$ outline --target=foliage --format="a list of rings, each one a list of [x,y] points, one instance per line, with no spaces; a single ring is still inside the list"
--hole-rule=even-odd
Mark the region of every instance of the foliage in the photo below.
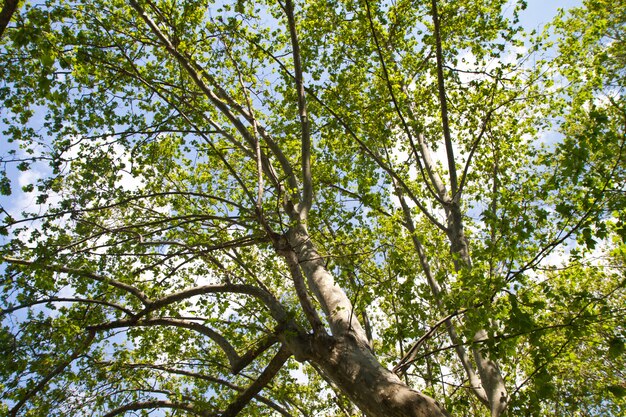
[[[525,2],[319,0],[300,2],[158,0],[83,2],[49,0],[20,7],[0,41],[3,148],[0,188],[3,198],[0,352],[5,359],[0,371],[1,413],[11,415],[110,415],[161,410],[169,415],[234,415],[243,407],[244,415],[358,415],[357,405],[314,357],[296,350],[308,336],[358,334],[362,324],[377,360],[412,387],[435,398],[453,415],[619,415],[626,409],[626,329],[624,325],[626,245],[625,150],[626,117],[624,28],[626,5],[603,0],[561,13],[542,34],[526,34],[517,22]],[[302,229],[322,260],[331,296],[304,264],[312,263],[290,239]],[[491,385],[506,384],[501,407],[489,397]],[[492,382],[481,372],[491,363],[498,369]]]

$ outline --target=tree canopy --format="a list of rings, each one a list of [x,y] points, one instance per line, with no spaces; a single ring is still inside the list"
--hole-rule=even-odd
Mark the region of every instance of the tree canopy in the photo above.
[[[585,0],[580,7],[563,11],[540,32],[526,31],[520,24],[526,1],[378,0],[247,1],[147,0],[72,1],[48,0],[39,2],[5,2],[0,45],[1,204],[0,414],[14,416],[196,415],[201,416],[448,416],[618,416],[626,412],[626,149],[626,5],[623,1]]]

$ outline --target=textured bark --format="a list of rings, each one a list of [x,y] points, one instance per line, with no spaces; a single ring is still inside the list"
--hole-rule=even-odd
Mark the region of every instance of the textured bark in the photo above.
[[[375,358],[368,346],[364,346],[349,336],[341,338],[316,338],[313,348],[312,360],[337,387],[362,411],[369,417],[442,417],[450,415],[434,400],[430,397],[412,389],[406,385],[393,373],[382,366]]]

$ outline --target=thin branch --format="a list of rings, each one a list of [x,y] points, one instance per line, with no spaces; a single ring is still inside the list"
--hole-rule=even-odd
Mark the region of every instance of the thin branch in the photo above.
[[[436,322],[424,335],[417,340],[404,356],[392,370],[396,374],[403,374],[417,356],[417,351],[422,344],[431,337],[440,326],[448,322],[456,316],[462,314],[468,310],[466,309],[462,309],[454,312]]]
[[[183,410],[201,417],[217,416],[215,414],[196,409],[193,405],[185,403],[174,402],[166,400],[149,400],[147,401],[138,401],[129,403],[115,409],[107,413],[102,417],[113,417],[124,414],[130,411],[135,411],[149,409],[153,409],[166,408],[178,410]]]
[[[31,389],[25,393],[25,394],[13,407],[8,414],[9,417],[16,417],[19,411],[31,397],[35,395],[40,391],[54,378],[63,372],[70,364],[84,353],[89,347],[93,341],[95,336],[95,332],[89,331],[85,341],[79,345],[73,353],[66,359],[62,361],[56,366],[40,381]]]
[[[218,384],[240,392],[245,391],[245,388],[241,387],[230,382],[229,381],[191,371],[169,367],[164,365],[144,364],[131,364],[129,365],[124,365],[133,368],[144,368],[162,371],[172,374],[186,376]],[[253,398],[275,410],[286,417],[294,417],[288,411],[275,402],[264,396],[257,394]]]
[[[157,192],[141,195],[131,197],[115,202],[106,205],[76,209],[59,211],[55,213],[25,218],[13,221],[8,224],[8,226],[13,226],[17,224],[25,222],[59,217],[67,215],[105,210],[125,205],[138,200],[156,197],[175,195],[189,196],[201,198],[213,199],[222,203],[236,207],[242,211],[244,211],[244,207],[237,203],[217,196],[194,192],[167,191],[163,192]],[[201,215],[198,217],[208,217],[205,215]],[[223,216],[221,219],[225,219]]]
[[[71,298],[69,297],[52,297],[18,305],[13,307],[0,310],[0,316],[2,315],[9,314],[20,309],[27,308],[37,305],[51,303],[65,302],[68,303],[82,303],[103,305],[109,307],[119,310],[130,316],[135,315],[132,311],[120,305],[102,300],[78,298],[76,297]]]
[[[434,27],[434,31],[436,46],[437,76],[439,97],[441,109],[441,118],[447,157],[451,189],[451,195],[456,197],[458,188],[456,168],[450,131],[447,102],[445,90],[443,68],[443,56],[440,24],[437,6],[437,0],[431,0],[431,10]]]
[[[5,256],[2,258],[4,261],[12,264],[21,265],[36,269],[46,269],[58,272],[81,276],[89,278],[102,283],[107,284],[130,293],[140,300],[144,305],[148,305],[152,302],[144,292],[133,286],[114,279],[105,277],[82,269],[69,268],[57,265],[49,264],[40,264],[36,261],[29,261]]]
[[[287,17],[292,48],[299,113],[301,128],[301,148],[303,187],[303,204],[299,213],[301,221],[306,221],[313,199],[313,188],[311,168],[311,147],[310,124],[307,112],[307,105],[303,80],[303,73],[300,52],[300,48],[296,28],[296,24],[294,14],[294,8],[292,0],[286,0],[284,9],[286,13]]]
[[[235,369],[238,364],[240,357],[234,348],[226,338],[216,331],[199,323],[189,321],[176,318],[157,317],[159,318],[151,318],[139,319],[135,318],[120,320],[89,326],[88,329],[92,331],[102,331],[120,328],[130,327],[171,326],[191,330],[206,336],[215,342],[222,350],[226,355],[230,365],[231,369]]]
[[[400,189],[396,186],[394,188],[402,207],[406,226],[409,231],[423,271],[426,276],[429,286],[435,298],[438,309],[443,313],[444,309],[441,295],[442,290],[433,275],[421,241],[417,235],[414,223],[408,206]],[[486,393],[472,365],[469,357],[464,347],[460,342],[460,339],[450,318],[444,318],[446,329],[451,341],[454,345],[455,351],[468,377],[473,392],[481,402],[488,404]],[[415,360],[416,350],[413,350],[413,360],[405,362],[402,368],[397,368],[403,371]]]
[[[398,182],[407,194],[420,210],[429,220],[433,224],[441,230],[447,233],[447,228],[431,214],[413,192],[409,186],[378,156],[376,152],[369,148],[365,143],[342,117],[320,98],[316,95],[314,90],[305,87],[305,91],[333,117],[358,144],[364,152],[370,156],[380,168],[384,170],[390,177]],[[295,77],[276,56],[251,39],[246,39],[252,44],[275,61],[285,74],[295,79]]]
[[[229,46],[225,40],[222,40],[225,46],[226,52],[231,60],[238,76],[239,83],[244,95],[248,112],[252,120],[252,129],[254,141],[254,148],[257,166],[257,193],[256,210],[261,222],[265,225],[267,224],[263,216],[263,183],[263,156],[260,144],[258,128],[258,123],[252,104],[250,97],[250,89],[245,85],[242,72],[237,62],[231,54]]]
[[[424,172],[424,168],[421,162],[410,127],[408,125],[401,110],[393,88],[387,67],[379,42],[374,25],[368,0],[365,0],[366,11],[371,33],[373,38],[382,68],[385,82],[393,103],[395,111],[398,115],[413,152],[419,169],[424,182],[428,190],[436,200],[443,204],[445,203],[441,195],[441,191],[442,187],[437,189],[437,193],[433,190]]]
[[[228,106],[234,107],[237,111],[249,121],[251,116],[238,104],[237,104],[215,80],[194,62],[180,52],[173,44],[166,34],[161,31],[157,25],[136,0],[129,0],[129,4],[133,7],[155,35],[165,47],[170,55],[178,61],[194,82],[224,116],[225,115],[237,130],[246,140],[252,148],[254,145],[254,139],[250,133],[240,120],[231,110]],[[266,141],[270,149],[274,153],[286,174],[291,188],[297,189],[298,185],[296,180],[290,163],[278,146],[262,127],[258,125],[258,130]],[[219,94],[217,94],[204,82],[203,78],[208,79],[211,84],[217,89]]]
[[[519,269],[517,271],[508,273],[506,279],[507,282],[511,282],[519,275],[529,269],[534,267],[540,263],[544,258],[550,254],[552,250],[566,240],[582,227],[585,221],[593,214],[594,210],[601,199],[601,197],[595,198],[589,209],[585,211],[579,220],[572,227],[569,231],[559,238],[554,240],[545,246],[529,261]],[[618,168],[621,167],[623,154],[626,147],[626,140],[623,140],[620,146],[618,155],[611,169],[610,173],[607,177],[598,195],[603,196]]]

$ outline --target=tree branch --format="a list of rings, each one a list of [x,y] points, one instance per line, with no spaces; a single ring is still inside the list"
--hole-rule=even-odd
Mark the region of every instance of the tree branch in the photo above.
[[[396,186],[396,192],[402,207],[406,226],[411,236],[412,241],[428,283],[432,293],[435,298],[438,309],[442,312],[444,309],[441,295],[442,290],[432,273],[429,262],[421,242],[417,235],[414,223],[408,206],[399,188]],[[451,320],[452,317],[445,317],[442,322],[446,325],[447,332],[454,347],[457,355],[469,379],[472,391],[482,403],[488,404],[487,395],[472,365],[466,350],[462,344]],[[395,367],[400,371],[406,369],[411,362],[407,362],[402,366],[404,359]],[[409,351],[414,361],[417,353],[416,348],[418,343]]]
[[[54,378],[61,373],[75,360],[83,354],[85,350],[89,348],[95,337],[95,332],[89,331],[85,341],[79,345],[73,353],[66,359],[62,361],[56,366],[40,381],[21,398],[9,411],[8,417],[16,417],[19,411],[31,397],[35,395],[40,391]]]
[[[284,345],[280,349],[263,371],[251,385],[236,398],[234,402],[229,405],[225,411],[221,413],[221,417],[235,417],[264,387],[268,385],[284,365],[291,355],[289,351]]]
[[[121,311],[130,316],[135,315],[132,311],[120,305],[102,300],[88,299],[81,298],[59,297],[52,297],[44,299],[35,301],[21,304],[13,307],[0,310],[0,316],[5,314],[9,314],[20,309],[26,308],[41,304],[61,302],[78,303],[96,304],[114,308]]]
[[[125,413],[129,411],[133,411],[149,409],[166,408],[178,410],[183,410],[201,417],[209,417],[216,416],[216,414],[196,409],[193,405],[184,403],[174,402],[166,400],[149,400],[147,401],[138,401],[129,403],[115,409],[107,413],[102,417],[114,417]]]
[[[0,40],[4,34],[4,32],[10,21],[13,15],[20,5],[21,0],[5,0],[1,11],[0,12]]]
[[[241,392],[245,391],[245,389],[228,381],[207,375],[202,374],[186,370],[168,367],[163,365],[145,364],[131,364],[126,366],[133,368],[144,368],[162,371],[173,374],[180,375],[203,380],[225,386],[234,390]],[[288,411],[275,402],[264,396],[257,394],[252,398],[258,401],[265,404],[286,417],[294,417]]]
[[[287,249],[281,252],[285,259],[289,268],[294,284],[295,289],[304,313],[312,327],[314,334],[322,335],[326,335],[326,332],[319,316],[308,294],[304,278],[301,272],[297,256],[294,251],[290,249]]]
[[[431,185],[428,181],[424,172],[424,168],[422,164],[409,126],[405,119],[395,95],[387,67],[378,39],[375,29],[368,0],[365,0],[366,11],[371,33],[373,38],[382,68],[385,82],[393,103],[394,104],[394,108],[400,119],[404,131],[407,136],[410,145],[415,157],[417,165],[427,189],[433,196],[437,200],[441,203],[444,203],[441,193],[442,187],[437,189],[437,193],[432,189]],[[431,180],[434,177],[430,176]]]
[[[431,0],[431,10],[434,27],[434,31],[436,46],[437,76],[439,98],[441,109],[441,118],[446,150],[451,188],[451,195],[454,196],[457,194],[458,185],[454,154],[451,137],[449,123],[447,101],[445,90],[443,68],[443,56],[441,34],[439,16],[437,8],[437,0]]]
[[[204,71],[195,63],[181,53],[173,44],[166,34],[164,34],[136,0],[129,0],[129,4],[133,7],[155,35],[165,47],[170,55],[178,61],[194,82],[224,116],[225,115],[237,130],[246,140],[251,148],[254,149],[254,139],[250,133],[239,119],[231,110],[228,106],[234,107],[245,119],[249,121],[251,116],[238,104]],[[258,130],[268,145],[271,151],[274,153],[286,174],[291,188],[297,189],[298,185],[290,163],[286,157],[267,132],[259,125]],[[219,94],[217,94],[203,81],[203,77],[208,78],[212,85],[217,89]],[[223,97],[227,102],[222,101]]]
[[[306,221],[313,199],[313,188],[311,168],[311,147],[310,124],[307,112],[307,105],[303,80],[303,72],[300,53],[300,48],[296,28],[296,24],[294,14],[294,8],[292,0],[286,0],[284,9],[287,16],[293,56],[296,87],[301,128],[301,148],[303,187],[303,204],[299,213],[301,221]]]
[[[312,89],[305,87],[305,91],[333,117],[358,144],[364,152],[372,158],[380,168],[384,170],[392,179],[396,180],[411,199],[425,216],[437,227],[442,231],[447,232],[447,228],[432,215],[426,208],[413,192],[409,186],[401,179],[393,169],[389,166],[371,149],[367,146],[363,140],[359,138],[355,131],[351,127],[340,115],[326,104],[323,100],[318,97]],[[295,77],[276,56],[251,39],[246,39],[252,44],[275,61],[287,76]]]
[[[48,269],[54,271],[86,277],[102,283],[104,283],[125,291],[133,295],[141,301],[144,305],[148,305],[152,302],[146,294],[140,290],[130,285],[114,279],[105,277],[82,269],[69,268],[57,265],[46,264],[42,265],[38,264],[37,261],[29,261],[5,256],[2,259],[6,262],[13,264],[27,266],[36,269]]]
[[[222,350],[226,355],[230,365],[231,370],[236,368],[239,362],[240,357],[234,348],[226,338],[216,331],[199,323],[175,318],[157,317],[159,318],[151,318],[139,319],[135,318],[120,320],[89,326],[88,329],[92,331],[104,331],[118,328],[131,327],[171,326],[191,330],[206,336],[215,342]]]
[[[219,285],[210,285],[200,286],[182,290],[153,301],[139,314],[143,315],[156,310],[170,304],[178,302],[197,295],[225,293],[247,294],[259,299],[268,308],[273,318],[280,324],[285,324],[288,320],[288,315],[285,309],[273,295],[265,290],[255,286],[247,284],[221,284]]]

